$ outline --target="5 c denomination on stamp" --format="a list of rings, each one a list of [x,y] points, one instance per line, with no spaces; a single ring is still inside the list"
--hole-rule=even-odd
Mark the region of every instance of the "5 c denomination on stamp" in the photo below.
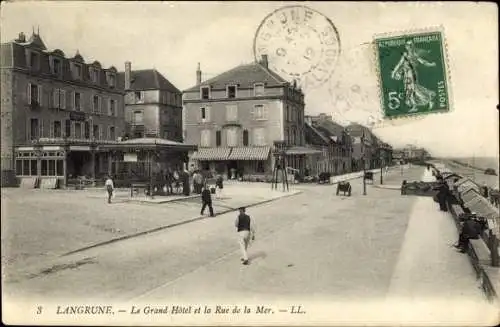
[[[410,115],[416,115],[439,112],[446,112],[450,110],[450,96],[447,70],[446,51],[443,32],[437,30],[386,37],[375,37],[376,57],[378,61],[380,89],[382,107],[385,118],[397,118]]]
[[[254,55],[257,61],[263,55],[267,55],[269,68],[286,78],[290,80],[296,80],[302,88],[314,88],[322,85],[329,79],[333,72],[340,53],[340,39],[336,28],[329,18],[315,10],[304,6],[285,6],[271,13],[262,21],[256,32],[254,40]]]

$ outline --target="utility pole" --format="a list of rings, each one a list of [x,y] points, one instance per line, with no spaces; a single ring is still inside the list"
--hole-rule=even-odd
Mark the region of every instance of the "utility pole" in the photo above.
[[[382,149],[383,148],[379,147],[379,151],[380,165],[380,183],[382,186],[383,182],[383,156]]]

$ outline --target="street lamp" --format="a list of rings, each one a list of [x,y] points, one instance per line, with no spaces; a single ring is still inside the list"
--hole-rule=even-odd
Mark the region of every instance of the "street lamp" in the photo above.
[[[365,143],[365,134],[363,129],[363,133],[361,138],[362,150],[362,155],[363,173],[363,195],[367,196],[366,189],[366,162]]]
[[[380,148],[379,146],[379,154],[380,160],[379,158],[380,164],[380,183],[382,186],[383,182],[383,148],[383,144]]]

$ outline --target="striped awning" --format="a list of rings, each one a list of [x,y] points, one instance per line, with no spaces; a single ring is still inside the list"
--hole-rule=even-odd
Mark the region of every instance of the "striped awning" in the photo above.
[[[285,153],[288,155],[307,155],[320,154],[323,152],[322,151],[311,148],[299,146],[295,146],[286,150]]]
[[[208,161],[213,160],[228,160],[228,159],[231,149],[226,147],[212,147],[208,148],[198,148],[198,151],[194,152],[194,153],[191,158],[193,160],[198,160],[202,161],[204,160]]]
[[[270,147],[234,147],[231,152],[229,156],[229,160],[265,160],[269,157]]]

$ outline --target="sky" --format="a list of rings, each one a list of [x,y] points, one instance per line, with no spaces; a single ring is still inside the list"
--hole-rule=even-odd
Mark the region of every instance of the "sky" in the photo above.
[[[499,116],[495,106],[499,103],[498,54],[498,8],[492,3],[456,2],[402,3],[374,2],[300,2],[329,18],[338,31],[341,47],[341,54],[328,81],[320,87],[305,90],[306,114],[328,113],[341,123],[358,122],[364,124],[374,123],[372,132],[395,147],[411,144],[425,147],[435,156],[499,156]],[[155,68],[182,91],[195,85],[197,62],[201,64],[203,79],[207,79],[241,64],[254,61],[253,42],[259,24],[271,12],[293,2],[117,2],[105,1],[37,2],[22,1],[1,4],[1,42],[14,40],[21,31],[30,36],[34,26],[38,30],[48,49],[60,48],[68,56],[73,56],[78,50],[87,62],[98,60],[105,67],[113,66],[123,71],[125,61],[132,61],[132,69],[146,69]],[[394,121],[380,121],[382,117],[372,43],[374,34],[429,28],[442,25],[448,46],[449,82],[451,86],[452,112]]]

